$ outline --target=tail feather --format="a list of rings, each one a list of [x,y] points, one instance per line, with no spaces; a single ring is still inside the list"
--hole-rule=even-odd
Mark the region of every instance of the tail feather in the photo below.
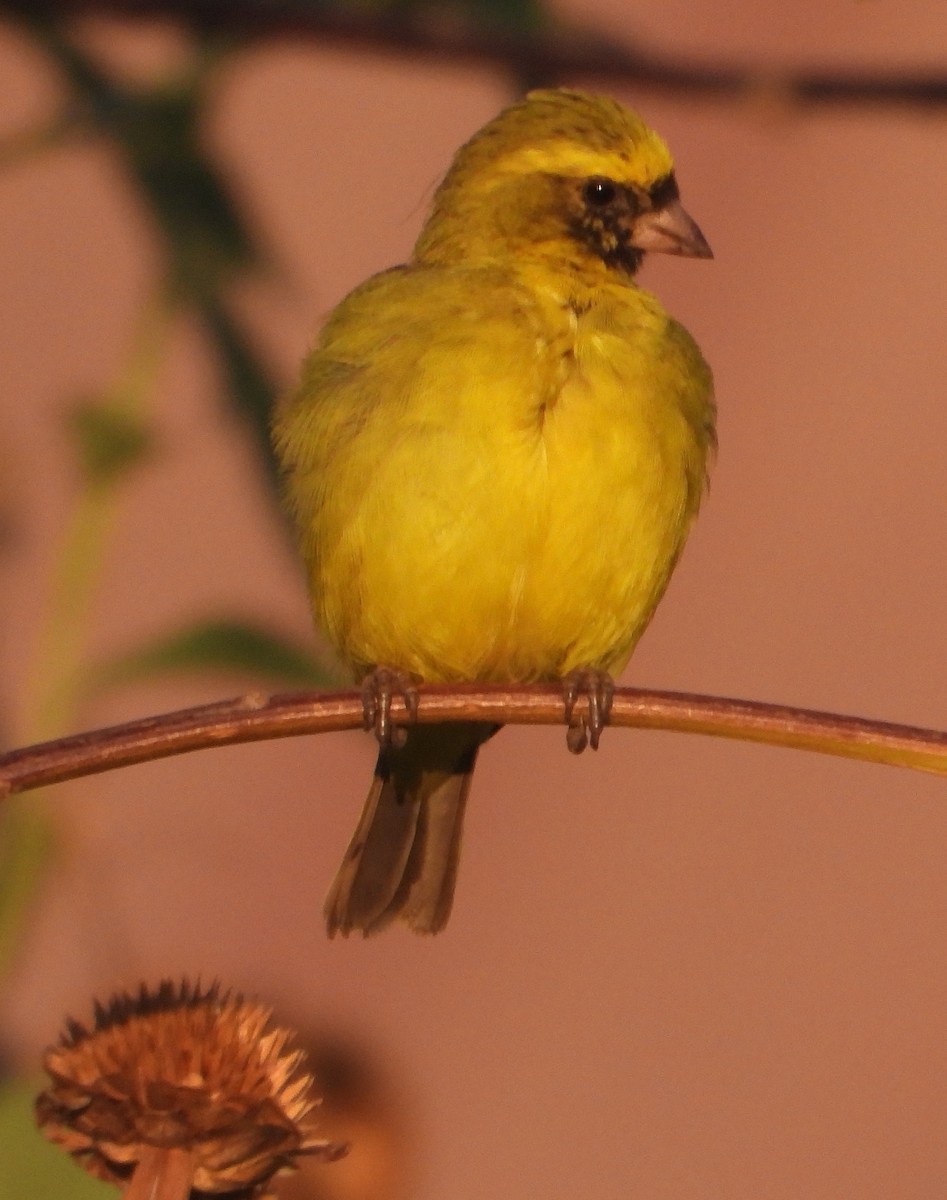
[[[414,842],[420,811],[420,803],[399,803],[394,783],[385,767],[384,750],[379,758],[372,784],[356,829],[325,902],[324,913],[329,937],[339,933],[346,935],[353,930],[369,931],[383,926],[385,916],[399,888]]]
[[[367,935],[379,931],[395,920],[401,920],[417,933],[434,933],[444,927],[451,910],[461,846],[464,811],[479,745],[496,731],[493,726],[457,724],[444,726],[422,726],[411,730],[404,748],[383,747],[361,818],[326,901],[324,912],[329,937],[358,930]]]
[[[415,835],[399,887],[389,910],[416,932],[435,933],[443,928],[451,912],[461,848],[463,820],[478,748],[474,746],[456,774],[448,775],[421,803]]]

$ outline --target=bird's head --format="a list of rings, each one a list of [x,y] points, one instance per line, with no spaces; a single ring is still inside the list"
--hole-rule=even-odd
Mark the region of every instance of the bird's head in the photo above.
[[[499,114],[460,149],[435,195],[432,211],[416,246],[416,258],[423,262],[457,262],[474,259],[502,260],[526,256],[582,268],[610,269],[632,276],[647,251],[708,258],[713,254],[699,229],[680,204],[672,160],[665,143],[634,114],[609,98],[558,89],[531,92],[523,101]]]

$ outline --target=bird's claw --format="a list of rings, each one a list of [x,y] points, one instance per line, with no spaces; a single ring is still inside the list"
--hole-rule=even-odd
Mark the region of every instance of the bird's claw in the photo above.
[[[569,672],[562,680],[565,717],[567,725],[567,747],[572,753],[579,754],[588,746],[597,751],[602,732],[609,719],[615,683],[607,672],[592,668],[583,668]],[[576,705],[582,695],[587,698],[586,713],[575,713]]]
[[[417,719],[419,697],[415,678],[407,672],[380,666],[373,669],[364,679],[362,685],[363,721],[365,730],[373,730],[376,738],[381,746],[400,748],[406,741],[407,733],[404,728],[391,723],[391,706],[393,698],[397,693],[403,699],[409,719],[413,722]]]

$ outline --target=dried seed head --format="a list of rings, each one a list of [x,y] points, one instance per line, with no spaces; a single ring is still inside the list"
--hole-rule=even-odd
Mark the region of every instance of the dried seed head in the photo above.
[[[70,1020],[60,1042],[47,1051],[43,1063],[53,1083],[36,1101],[37,1120],[44,1133],[95,1176],[119,1184],[127,1183],[146,1148],[188,1151],[194,1163],[192,1197],[227,1194],[237,1200],[260,1200],[275,1172],[291,1167],[299,1154],[338,1158],[346,1149],[316,1136],[310,1076],[301,1071],[302,1052],[286,1048],[292,1034],[283,1028],[267,1029],[271,1010],[218,988],[165,981],[154,991],[118,995],[95,1008],[92,1029]]]

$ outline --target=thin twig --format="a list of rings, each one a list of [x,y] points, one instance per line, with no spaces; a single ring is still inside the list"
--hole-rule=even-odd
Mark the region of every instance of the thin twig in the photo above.
[[[102,14],[131,19],[176,18],[205,33],[255,38],[318,38],[321,44],[348,45],[385,54],[432,56],[451,63],[503,69],[517,77],[551,84],[592,77],[601,82],[721,99],[770,94],[788,103],[812,105],[873,104],[937,107],[947,105],[947,77],[941,72],[881,75],[870,71],[767,70],[738,64],[689,62],[637,48],[625,48],[606,38],[582,29],[557,27],[521,33],[495,27],[426,19],[423,14],[380,15],[370,7],[344,9],[305,0],[141,0],[0,0],[0,9],[29,18]]]
[[[9,752],[0,757],[0,798],[61,781],[204,748],[306,734],[357,729],[364,723],[361,694],[357,691],[276,695],[253,693],[235,699],[160,715]],[[691,732],[808,750],[947,775],[947,733],[755,702],[687,694],[616,688],[609,721],[612,726]],[[556,685],[421,687],[418,722],[475,721],[505,724],[557,724],[563,721],[562,691]],[[393,723],[404,724],[409,719],[402,699],[392,702]]]

